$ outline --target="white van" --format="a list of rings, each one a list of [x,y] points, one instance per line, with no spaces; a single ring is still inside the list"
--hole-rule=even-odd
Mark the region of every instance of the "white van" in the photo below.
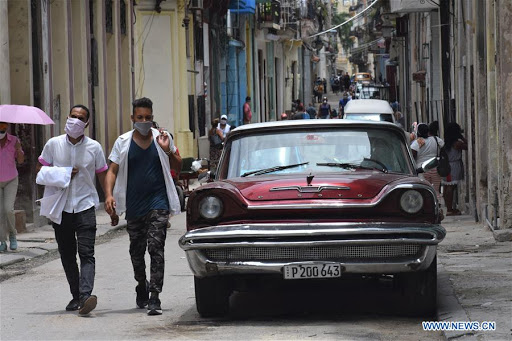
[[[393,114],[393,110],[388,102],[384,100],[374,99],[353,99],[346,104],[344,108],[344,119],[357,120],[388,121],[387,122],[395,123],[395,118]]]

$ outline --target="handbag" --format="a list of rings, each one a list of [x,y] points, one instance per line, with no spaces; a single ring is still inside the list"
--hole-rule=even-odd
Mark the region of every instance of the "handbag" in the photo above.
[[[219,135],[215,134],[210,136],[210,141],[213,147],[220,149],[222,148],[222,140]]]
[[[449,161],[448,155],[444,147],[440,148],[439,149],[439,145],[435,136],[433,136],[436,142],[438,149],[438,156],[437,154],[438,160],[437,172],[441,177],[445,177],[449,175],[451,171],[451,167]]]

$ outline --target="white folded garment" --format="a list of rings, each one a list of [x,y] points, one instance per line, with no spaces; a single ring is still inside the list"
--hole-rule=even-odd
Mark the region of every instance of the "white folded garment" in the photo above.
[[[40,215],[46,217],[57,224],[61,224],[62,217],[62,213],[66,203],[69,189],[68,189],[71,179],[72,167],[59,167],[43,166],[36,176],[36,183],[40,185],[45,185],[44,197],[36,201],[41,203]]]
[[[62,188],[68,187],[70,182],[71,178],[72,167],[63,167],[43,166],[37,175],[36,179],[36,183],[40,185],[51,186]]]

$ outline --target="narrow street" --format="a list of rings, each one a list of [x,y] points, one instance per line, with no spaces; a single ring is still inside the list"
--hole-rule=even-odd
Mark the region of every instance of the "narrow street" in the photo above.
[[[98,307],[87,317],[78,317],[76,312],[67,312],[63,309],[71,297],[59,258],[28,271],[24,275],[13,277],[1,283],[1,320],[2,340],[111,340],[134,339],[231,340],[265,339],[290,340],[294,339],[341,340],[443,340],[441,332],[426,332],[422,330],[420,317],[405,317],[400,314],[400,302],[394,302],[389,285],[370,283],[348,283],[339,288],[303,288],[277,293],[261,292],[236,294],[231,297],[231,315],[221,319],[201,319],[196,310],[192,277],[183,252],[176,243],[184,230],[185,213],[173,218],[166,245],[166,271],[164,289],[161,297],[164,313],[160,316],[147,316],[145,310],[135,309],[135,283],[128,254],[128,237],[123,229],[116,233],[121,235],[96,247],[96,277],[94,293],[98,296]]]

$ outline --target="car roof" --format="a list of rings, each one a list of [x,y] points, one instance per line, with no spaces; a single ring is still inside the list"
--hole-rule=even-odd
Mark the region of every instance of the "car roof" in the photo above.
[[[359,114],[370,113],[378,113],[393,114],[393,110],[388,102],[384,100],[376,99],[354,99],[349,101],[346,105],[344,109],[345,113],[355,113]]]
[[[351,128],[372,128],[389,129],[397,131],[405,136],[404,130],[392,123],[383,121],[353,120],[331,119],[307,119],[303,120],[291,120],[277,121],[258,123],[253,123],[240,126],[236,128],[228,135],[228,140],[239,135],[261,131],[275,131],[287,129],[288,130],[295,130],[304,127],[310,127],[327,128],[335,126]]]

